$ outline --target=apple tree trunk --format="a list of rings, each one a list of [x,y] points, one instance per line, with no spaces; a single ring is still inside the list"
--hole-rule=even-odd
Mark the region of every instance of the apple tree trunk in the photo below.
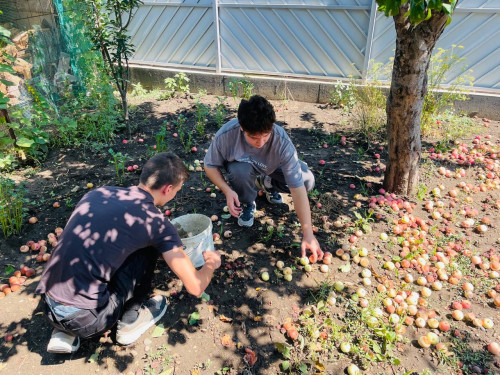
[[[409,8],[409,4],[405,4],[400,7],[400,13],[393,17],[397,35],[396,46],[391,85],[386,107],[387,119],[388,159],[384,180],[384,187],[387,191],[410,196],[418,182],[419,175],[418,171],[421,154],[421,136],[420,123],[424,100],[427,90],[427,73],[433,48],[446,26],[447,15],[443,13],[433,13],[432,17],[416,25],[412,25],[405,15]]]

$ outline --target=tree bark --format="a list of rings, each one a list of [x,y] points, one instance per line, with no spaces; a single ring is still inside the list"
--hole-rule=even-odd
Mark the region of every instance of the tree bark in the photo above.
[[[124,122],[125,122],[128,135],[129,139],[131,138],[131,131],[129,118],[128,103],[127,96],[127,92],[125,91],[120,90],[120,94],[121,98],[123,111],[124,117]]]
[[[408,3],[401,6],[399,14],[393,17],[397,34],[396,47],[390,92],[388,97],[386,109],[387,117],[388,161],[384,179],[384,187],[387,191],[410,196],[418,182],[419,176],[418,169],[421,156],[421,140],[420,121],[425,96],[427,92],[427,73],[433,48],[446,26],[447,17],[446,13],[433,13],[431,18],[413,27],[405,14],[409,8]]]

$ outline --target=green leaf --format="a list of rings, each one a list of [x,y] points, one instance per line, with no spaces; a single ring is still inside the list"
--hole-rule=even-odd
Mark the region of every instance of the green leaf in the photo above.
[[[428,12],[428,13],[425,19],[426,20],[430,19],[432,15],[431,9],[429,7]]]
[[[200,317],[199,318],[199,313],[196,311],[189,315],[189,325],[195,325],[198,321]]]
[[[203,292],[200,298],[201,298],[203,302],[209,302],[211,298],[210,299],[210,295],[204,292]]]
[[[15,62],[17,58],[5,52],[3,52],[3,56],[8,60],[12,62]]]
[[[281,366],[282,370],[284,371],[288,371],[290,368],[290,361],[286,360],[288,361],[282,361]]]
[[[290,348],[287,344],[279,343],[275,343],[275,346],[279,353],[283,355],[284,358],[289,359],[290,357]]]
[[[0,63],[0,72],[8,72],[6,73],[16,74],[16,72],[11,66],[6,64]]]
[[[174,368],[170,368],[160,373],[159,375],[169,375],[173,373]]]
[[[451,14],[453,10],[452,5],[450,4],[443,3],[442,6],[443,11],[448,14]]]
[[[35,143],[34,140],[23,137],[19,137],[16,142],[17,146],[22,147],[28,148],[32,146]]]
[[[396,333],[393,331],[389,331],[386,333],[386,337],[387,341],[391,342],[395,341],[396,337]]]
[[[10,38],[11,34],[11,31],[1,26],[0,27],[0,36],[7,37],[5,38]]]
[[[13,86],[16,84],[13,82],[8,80],[2,79],[0,79],[0,83],[1,82],[6,86]]]
[[[298,366],[298,370],[303,374],[308,374],[308,369],[306,364],[302,364]]]
[[[99,352],[98,354],[97,352],[93,354],[89,357],[88,362],[93,363],[98,361],[99,359]]]
[[[37,137],[35,140],[36,143],[39,144],[46,144],[50,142],[46,139],[41,137]]]
[[[162,336],[165,331],[164,325],[162,324],[158,324],[155,328],[152,334],[152,337],[155,338]]]
[[[11,265],[10,264],[8,265],[4,268],[4,271],[5,275],[9,275],[13,273],[15,270],[15,268]]]
[[[304,349],[306,341],[305,343],[305,341],[304,337],[301,335],[299,335],[298,340],[300,345],[299,345],[301,352]]]
[[[372,348],[375,353],[380,354],[382,353],[381,348],[379,344],[375,342],[373,344],[373,348]]]

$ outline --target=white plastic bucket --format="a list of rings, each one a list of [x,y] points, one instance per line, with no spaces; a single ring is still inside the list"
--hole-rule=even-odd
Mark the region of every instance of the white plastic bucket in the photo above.
[[[212,234],[212,223],[209,217],[201,214],[188,214],[172,219],[171,222],[180,233],[182,242],[184,246],[184,250],[192,262],[194,267],[200,267],[204,265],[203,251],[214,251],[214,244]]]

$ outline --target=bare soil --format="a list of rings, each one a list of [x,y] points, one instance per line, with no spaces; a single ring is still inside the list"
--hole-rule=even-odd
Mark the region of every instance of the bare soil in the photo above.
[[[343,281],[361,285],[360,266],[354,263],[349,273],[337,271],[345,262],[334,255],[329,274],[320,273],[316,264],[311,273],[305,273],[297,265],[290,283],[275,275],[275,264],[279,259],[292,266],[300,252],[297,246],[301,238],[291,198],[286,196],[284,205],[271,205],[261,196],[257,202],[257,219],[252,229],[240,228],[234,218],[224,218],[225,199],[201,172],[194,172],[175,199],[162,209],[171,211],[173,217],[193,212],[219,216],[220,221],[214,225],[214,233],[232,230],[232,238],[216,241],[216,247],[223,253],[223,263],[207,290],[211,300],[205,302],[188,294],[166,265],[159,263],[155,275],[156,291],[169,297],[170,305],[166,315],[160,322],[165,332],[152,328],[133,345],[125,347],[113,344],[112,335],[84,342],[75,355],[56,355],[45,352],[51,330],[41,311],[40,297],[33,293],[44,265],[35,261],[36,253],[26,255],[19,252],[19,248],[28,241],[45,239],[57,227],[64,227],[75,205],[87,190],[87,182],[96,186],[117,185],[117,179],[108,149],[129,155],[127,166],[136,164],[140,167],[132,172],[126,172],[122,186],[137,184],[141,165],[148,159],[158,131],[163,127],[168,130],[168,146],[190,165],[197,159],[201,161],[217,127],[213,120],[208,122],[204,137],[194,136],[197,152],[185,151],[182,147],[173,121],[182,113],[187,119],[186,129],[193,129],[195,122],[195,99],[187,97],[162,101],[148,100],[137,102],[132,117],[134,132],[132,139],[123,144],[124,133],[110,145],[53,150],[39,166],[22,168],[15,173],[15,179],[25,182],[30,200],[29,215],[38,217],[38,224],[25,223],[22,235],[0,240],[0,267],[28,265],[37,268],[35,277],[27,280],[20,290],[0,299],[0,337],[13,334],[12,341],[0,338],[0,372],[14,374],[161,374],[216,374],[278,374],[283,357],[275,348],[276,342],[293,344],[280,328],[286,318],[296,319],[301,311],[312,302],[312,294],[323,281]],[[350,238],[348,229],[328,225],[340,218],[349,224],[356,220],[353,213],[356,200],[367,210],[369,196],[376,195],[383,178],[383,167],[386,153],[382,139],[368,144],[354,133],[350,117],[341,110],[322,105],[289,101],[275,101],[278,123],[288,131],[302,159],[308,163],[316,177],[316,191],[310,196],[313,220],[322,249],[333,253]],[[436,351],[420,348],[415,339],[426,330],[409,326],[404,334],[409,343],[398,348],[399,367],[375,362],[365,373],[375,374],[384,373],[399,374],[429,369],[430,373],[455,371],[438,363]],[[500,210],[494,208],[492,202],[500,198],[498,190],[471,193],[474,202],[459,201],[456,211],[465,206],[474,208],[492,220],[487,233],[479,234],[471,230],[464,231],[465,238],[482,254],[488,250],[498,254],[500,246],[497,242]],[[398,213],[385,211],[372,225],[372,232],[361,236],[358,245],[370,249],[371,264],[380,277],[398,279],[402,277],[381,268],[384,262],[399,255],[400,247],[389,248],[380,242],[379,235],[383,232],[391,233],[392,220],[400,218]],[[493,318],[495,328],[484,330],[462,322],[453,323],[454,328],[471,334],[470,353],[485,353],[485,344],[498,339],[500,322],[498,311],[485,295],[486,287],[471,298],[473,312],[478,316]],[[429,191],[440,184],[445,186],[444,193],[456,187],[460,180],[438,175],[437,168],[441,166],[455,170],[462,167],[447,159],[422,164],[422,181]],[[433,294],[429,301],[440,316],[450,316],[449,303],[462,297],[460,288],[446,287],[442,292]],[[335,359],[325,363],[324,374],[340,374],[351,361],[349,356],[337,356],[332,354]],[[492,134],[490,141],[498,147],[500,132],[497,122],[485,122],[477,119],[479,132]],[[483,164],[469,166],[463,181],[478,186],[478,174],[483,173]],[[412,214],[430,220],[429,213],[423,210],[424,202],[412,196],[409,201],[416,204]],[[284,226],[283,235],[269,234],[267,227],[271,218],[277,226]],[[246,348],[251,348],[257,355],[257,362],[251,366],[244,358]],[[481,370],[482,373],[499,373],[493,357]],[[235,116],[236,102],[227,98],[227,120]],[[194,325],[189,324],[189,315],[197,310],[201,319]],[[269,282],[260,281],[259,274],[266,269],[272,277]],[[206,96],[200,101],[214,107],[216,97]],[[310,365],[306,373],[321,373],[320,369]],[[339,143],[341,135],[347,138],[346,146]],[[211,187],[216,196],[212,199],[206,187]],[[362,185],[366,190],[362,197],[353,198],[362,192]],[[472,144],[473,135],[462,142]],[[429,141],[424,143],[425,150],[432,147]],[[2,282],[7,282],[8,276],[4,274]],[[57,200],[61,207],[52,207]]]

